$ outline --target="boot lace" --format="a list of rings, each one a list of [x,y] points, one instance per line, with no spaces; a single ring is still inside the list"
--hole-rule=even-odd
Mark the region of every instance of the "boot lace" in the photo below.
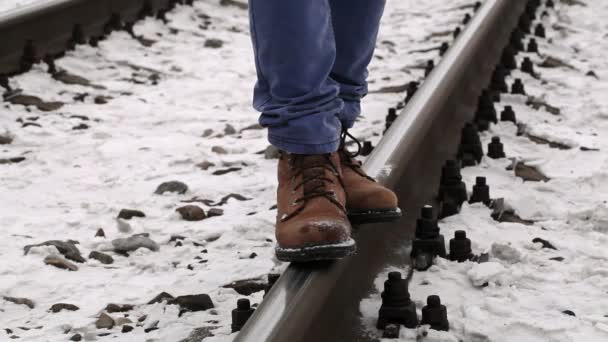
[[[342,167],[348,167],[360,176],[365,178],[371,181],[376,182],[376,180],[366,174],[362,169],[362,162],[355,159],[361,152],[362,146],[359,140],[352,135],[346,130],[343,130],[341,136],[341,142],[339,151],[341,162]],[[346,146],[346,139],[347,137],[351,138],[357,145],[357,151],[354,153],[349,152]]]
[[[329,171],[335,175],[342,187],[344,186],[336,166],[332,162],[328,153],[321,155],[292,155],[289,161],[291,170],[296,170],[292,177],[293,180],[302,175],[302,179],[292,190],[294,192],[303,187],[303,195],[295,200],[292,204],[304,203],[295,210],[282,218],[281,221],[286,221],[295,216],[304,210],[309,200],[316,198],[325,198],[339,209],[346,214],[346,208],[337,200],[335,192],[326,190],[326,183],[335,184],[335,181],[325,176],[325,170]]]

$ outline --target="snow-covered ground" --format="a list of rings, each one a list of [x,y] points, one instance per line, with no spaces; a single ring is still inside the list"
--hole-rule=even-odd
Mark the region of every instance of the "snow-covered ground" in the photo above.
[[[0,2],[0,14],[11,11],[23,8],[23,7],[37,3],[51,1],[49,0],[3,0],[1,1]]]
[[[608,253],[606,247],[608,243],[608,92],[608,43],[602,35],[607,31],[608,2],[590,1],[557,1],[558,5],[544,21],[548,28],[546,40],[540,40],[540,56],[527,54],[535,61],[539,80],[517,71],[513,76],[523,78],[527,93],[560,110],[559,114],[552,114],[544,108],[536,110],[525,105],[524,96],[504,96],[497,108],[499,113],[505,105],[513,105],[520,123],[525,125],[527,133],[563,145],[561,149],[534,143],[524,135],[518,136],[516,125],[503,121],[481,136],[485,146],[495,134],[502,138],[508,159],[495,160],[485,157],[479,166],[463,169],[463,177],[470,190],[476,176],[486,176],[492,198],[503,198],[522,219],[533,221],[532,225],[496,222],[490,216],[491,210],[480,204],[464,205],[460,214],[440,221],[440,227],[447,241],[453,237],[456,230],[465,230],[472,240],[474,254],[489,253],[490,261],[481,265],[472,262],[458,263],[438,258],[435,266],[425,272],[415,272],[410,285],[410,292],[419,310],[424,306],[428,295],[438,294],[447,307],[451,330],[447,332],[427,331],[427,327],[412,330],[402,329],[401,341],[413,341],[417,336],[423,341],[484,341],[507,342],[584,341],[595,342],[608,341]],[[525,182],[506,169],[511,163],[511,157],[536,167],[551,180],[545,182]],[[372,335],[380,334],[374,327],[380,305],[379,295],[375,294],[361,302],[361,311]],[[378,276],[376,283],[379,293],[388,272],[394,270],[406,273],[406,265],[395,265]],[[551,243],[555,250],[531,241],[539,237]]]
[[[16,336],[22,341],[64,341],[79,333],[86,340],[139,341],[182,341],[196,328],[201,337],[207,331],[214,335],[204,341],[230,341],[230,314],[241,294],[223,285],[248,278],[264,282],[268,272],[280,272],[284,266],[274,258],[275,160],[265,158],[263,152],[267,146],[265,131],[256,126],[257,114],[249,107],[254,76],[246,11],[236,6],[220,6],[217,0],[196,1],[194,7],[180,6],[168,14],[169,24],[150,18],[135,25],[135,32],[146,39],[135,40],[125,32],[115,32],[97,48],[82,45],[56,62],[59,68],[89,80],[91,85],[66,84],[52,78],[42,63],[29,72],[10,79],[11,86],[47,101],[59,101],[65,104],[57,110],[44,112],[32,106],[2,104],[0,108],[0,136],[13,138],[12,143],[0,146],[0,281],[0,340]],[[389,1],[376,55],[371,70],[371,90],[376,91],[366,99],[363,116],[353,133],[376,144],[384,127],[384,115],[404,94],[389,91],[421,77],[427,58],[437,58],[437,51],[413,52],[435,47],[446,41],[473,1],[467,0]],[[44,260],[61,252],[54,246],[31,247],[25,255],[23,247],[52,240],[74,240],[85,262],[71,262],[79,269],[70,272],[45,264]],[[174,296],[208,293],[216,308],[179,314],[180,306],[165,303],[145,304],[164,290]],[[186,222],[175,210],[190,203],[206,210],[221,208],[224,215]],[[110,330],[94,327],[101,313],[109,303],[134,305],[128,312],[109,312],[117,326]],[[150,240],[136,236],[149,246],[126,254],[117,252],[118,239],[145,233]],[[188,185],[186,193],[154,194],[158,184],[175,180]],[[138,209],[146,215],[128,220],[116,219],[121,209]],[[93,250],[113,257],[113,263],[105,264],[88,257]],[[50,312],[51,306],[60,303],[74,304],[79,310]],[[253,303],[260,303],[262,291],[249,296]],[[130,333],[122,333],[120,324],[135,327]],[[27,297],[32,307],[12,302]],[[25,161],[6,163],[6,158],[24,157]],[[95,236],[101,227],[106,238]]]

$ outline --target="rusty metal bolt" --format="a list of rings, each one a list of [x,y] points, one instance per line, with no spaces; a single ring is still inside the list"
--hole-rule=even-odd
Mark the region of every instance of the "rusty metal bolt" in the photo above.
[[[232,322],[231,327],[233,333],[241,330],[241,329],[254,312],[255,310],[251,307],[249,299],[243,298],[237,300],[237,308],[232,310]]]
[[[531,38],[528,43],[527,52],[534,53],[538,53],[539,51],[538,43],[537,43],[536,39],[532,38]]]
[[[469,202],[471,204],[480,202],[489,205],[491,201],[490,196],[490,191],[489,187],[486,182],[486,177],[476,177],[476,183],[473,187],[473,190]]]
[[[504,147],[499,137],[495,136],[494,138],[493,136],[491,141],[488,145],[488,152],[487,154],[489,158],[496,159],[504,158],[507,156],[506,155],[504,151]]]
[[[543,38],[546,38],[546,34],[545,29],[542,23],[540,23],[535,27],[534,34],[537,37]]]
[[[525,89],[521,79],[517,78],[518,79],[515,79],[513,84],[512,85],[511,93],[514,94],[526,95]]]
[[[449,322],[447,316],[447,308],[441,304],[440,296],[432,295],[427,298],[427,304],[422,310],[422,314],[421,325],[430,325],[431,329],[435,330],[444,331],[449,331]]]
[[[453,261],[462,262],[473,259],[474,256],[472,252],[471,244],[471,240],[467,236],[465,231],[460,230],[455,232],[454,238],[450,240],[450,251],[449,260]]]
[[[515,123],[517,123],[515,113],[512,107],[513,106],[507,105],[507,107],[506,105],[501,113],[501,121],[509,121]]]
[[[382,302],[377,323],[377,329],[385,329],[390,324],[403,325],[408,328],[415,328],[418,324],[418,319],[416,313],[415,303],[411,301],[408,289],[408,283],[406,279],[402,279],[401,273],[397,272],[390,272],[384,284],[384,290],[381,295]]]

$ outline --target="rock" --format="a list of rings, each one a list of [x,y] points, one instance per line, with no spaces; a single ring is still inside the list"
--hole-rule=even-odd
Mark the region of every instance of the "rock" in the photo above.
[[[44,259],[44,263],[61,269],[66,269],[72,271],[77,271],[78,267],[74,264],[56,255],[49,255]]]
[[[237,130],[234,128],[235,127],[229,124],[226,124],[225,128],[224,129],[224,134],[227,135],[231,135],[237,133]]]
[[[260,278],[249,279],[239,280],[226,285],[221,286],[224,288],[231,288],[241,295],[245,296],[249,296],[254,293],[264,291],[266,288],[266,281]]]
[[[82,335],[78,334],[73,335],[70,339],[70,341],[82,341]]]
[[[201,328],[196,328],[190,333],[188,337],[180,341],[181,342],[200,342],[209,337],[213,337],[215,335],[211,332],[218,327],[199,327]]]
[[[129,325],[123,325],[122,328],[121,332],[124,333],[126,333],[130,332],[134,329],[133,326]]]
[[[88,129],[89,127],[88,125],[84,123],[81,123],[77,125],[72,127],[72,130],[81,130]]]
[[[166,292],[161,292],[160,294],[156,296],[146,304],[152,305],[151,304],[159,303],[165,301],[169,301],[174,299],[174,297],[170,294]]]
[[[128,238],[121,238],[113,240],[112,244],[116,252],[123,253],[134,251],[140,248],[146,248],[153,251],[157,251],[161,248],[158,244],[149,238],[144,236],[137,236],[135,235]]]
[[[31,309],[33,309],[35,306],[34,302],[32,300],[25,298],[11,297],[7,296],[3,296],[3,299],[7,301],[11,302],[15,304],[21,305],[25,305],[29,307]]]
[[[172,300],[167,303],[172,305],[175,304],[179,305],[181,308],[186,309],[192,311],[204,311],[215,307],[209,295],[205,294],[199,294],[197,295],[190,295],[180,296]]]
[[[509,245],[505,244],[494,243],[491,247],[491,252],[493,256],[501,260],[506,261],[512,264],[519,262],[521,259],[521,253],[516,249]]]
[[[63,310],[72,311],[76,311],[80,308],[72,304],[60,303],[56,303],[58,304],[53,304],[50,309],[53,313],[57,313]]]
[[[222,40],[218,39],[210,38],[205,41],[204,46],[210,48],[220,48],[222,47],[224,42]]]
[[[221,216],[224,214],[224,210],[219,208],[210,208],[207,213],[207,217]]]
[[[109,312],[107,313],[126,312],[131,311],[134,307],[133,305],[127,304],[123,304],[123,305],[111,303],[106,306],[105,311]]]
[[[238,167],[230,167],[232,168],[223,169],[214,171],[212,174],[215,175],[222,175],[227,174],[232,172],[236,172],[242,170],[242,168]]]
[[[179,235],[171,235],[169,242],[179,241],[181,240],[185,240],[186,238],[186,237]]]
[[[7,134],[3,134],[1,135],[0,136],[0,145],[11,144],[13,141],[13,137]]]
[[[145,217],[146,215],[142,211],[130,209],[123,209],[119,212],[118,217],[119,218],[129,220],[134,217]]]
[[[211,129],[207,129],[203,132],[202,137],[208,137],[212,135],[214,131]]]
[[[93,259],[97,260],[103,264],[111,264],[115,261],[113,259],[110,255],[100,252],[96,251],[92,251],[89,255],[89,259]]]
[[[259,130],[264,129],[264,127],[257,123],[255,124],[254,124],[247,126],[243,128],[242,128],[240,132],[242,132],[248,130]]]
[[[148,316],[146,315],[144,315],[138,318],[138,322],[140,322],[140,323],[145,321],[146,320]]]
[[[49,246],[53,246],[57,248],[59,252],[63,255],[68,259],[81,263],[85,262],[85,259],[81,255],[79,249],[76,247],[74,242],[72,241],[49,240],[49,241],[34,245],[26,245],[24,248],[25,255],[27,255],[32,247]]]
[[[101,228],[99,228],[96,233],[95,236],[96,237],[103,237],[105,238],[106,236],[104,230]]]
[[[126,324],[132,323],[132,322],[129,318],[125,317],[119,317],[115,319],[115,325],[118,326],[122,326]]]
[[[162,194],[166,192],[174,192],[179,194],[183,194],[187,192],[188,188],[188,187],[185,183],[178,181],[168,181],[170,182],[165,182],[159,185],[155,191],[155,194]]]
[[[188,205],[181,207],[176,209],[176,210],[181,216],[184,220],[189,221],[200,221],[206,218],[206,216],[204,210],[198,206],[194,205]]]
[[[114,319],[106,313],[102,313],[98,319],[95,323],[96,328],[99,329],[111,329],[114,327],[115,323]]]
[[[576,317],[576,315],[573,311],[569,310],[566,310],[562,311],[563,314],[571,316]]]
[[[228,151],[224,148],[220,146],[213,146],[211,150],[213,152],[219,154],[228,154]]]
[[[521,178],[525,181],[529,181],[538,182],[542,181],[545,182],[551,180],[539,171],[539,170],[532,166],[526,165],[524,163],[518,162],[515,166],[515,175]]]
[[[159,321],[157,320],[148,325],[149,326],[144,329],[145,334],[146,333],[151,332],[151,331],[159,329],[158,327]]]
[[[553,246],[550,242],[544,239],[540,238],[537,237],[532,240],[533,243],[540,243],[542,246],[542,248],[557,250],[557,248]]]
[[[264,152],[264,158],[267,159],[279,159],[280,157],[280,150],[276,147],[273,145],[269,145]]]
[[[201,170],[205,171],[209,169],[211,167],[215,166],[215,164],[211,162],[207,161],[203,161],[203,162],[197,164],[196,166],[200,168]]]

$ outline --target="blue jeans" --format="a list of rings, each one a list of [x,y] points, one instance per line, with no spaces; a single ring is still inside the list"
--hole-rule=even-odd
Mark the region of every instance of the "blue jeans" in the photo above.
[[[255,86],[253,105],[261,114],[259,121],[262,126],[267,127],[270,143],[287,152],[299,154],[318,154],[334,152],[339,148],[341,130],[352,127],[361,110],[360,101],[367,93],[367,68],[373,56],[380,20],[384,10],[385,0],[249,0],[251,32],[258,80]]]

